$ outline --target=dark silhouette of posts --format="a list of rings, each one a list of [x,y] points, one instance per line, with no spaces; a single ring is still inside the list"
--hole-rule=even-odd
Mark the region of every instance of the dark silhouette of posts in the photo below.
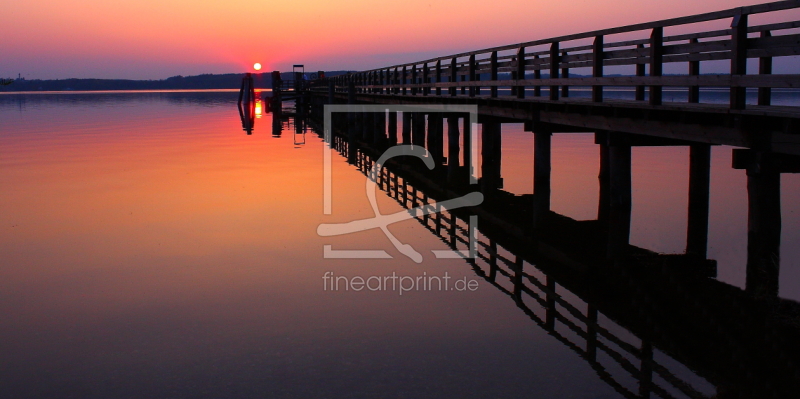
[[[765,57],[759,57],[759,75],[768,75],[772,74],[773,64],[772,57],[767,56]],[[758,90],[758,105],[766,106],[771,104],[771,87],[760,87]],[[772,36],[770,31],[762,31],[760,36],[763,38],[768,38]]]
[[[460,147],[459,138],[460,134],[459,125],[459,118],[455,116],[450,116],[447,118],[448,130],[448,153],[447,157],[448,167],[447,171],[448,175],[448,182],[452,184],[458,180],[458,172],[460,164],[459,159]]]
[[[349,112],[348,115],[348,163],[355,164],[356,160],[356,151],[355,140],[358,129],[357,123],[357,116],[355,112]],[[348,104],[355,104],[356,92],[354,81],[350,80],[348,83]]]
[[[501,123],[496,121],[487,121],[482,123],[482,158],[481,169],[482,173],[481,182],[481,189],[484,193],[488,193],[502,187],[501,168]]]
[[[444,162],[443,135],[444,124],[443,121],[443,115],[440,113],[432,113],[428,115],[428,130],[426,147],[437,164],[441,164]]]
[[[411,114],[412,116],[412,144],[414,145],[425,146],[425,114],[420,112],[415,112]]]
[[[663,75],[663,27],[655,27],[652,31],[650,41],[650,76],[659,77]],[[662,105],[662,87],[659,85],[650,85],[650,97],[649,99],[650,105]]]
[[[624,255],[629,243],[632,201],[631,194],[631,147],[624,133],[608,133],[609,199],[609,214],[607,226],[608,236],[607,256],[612,259]]]
[[[686,253],[695,256],[705,259],[707,255],[709,206],[709,199],[711,148],[709,144],[692,144],[690,148],[689,194],[687,240]]]
[[[781,232],[780,173],[770,163],[769,154],[753,150],[751,162],[747,169],[748,209],[748,251],[746,281],[746,291],[758,298],[777,298],[778,292],[780,259],[779,252]]]
[[[402,144],[411,144],[411,136],[412,114],[409,112],[402,112]]]
[[[731,41],[733,46],[731,50],[731,75],[746,75],[747,59],[747,48],[748,20],[747,14],[741,14],[734,17],[731,27],[732,29]],[[746,87],[731,87],[730,92],[730,109],[745,109]]]
[[[382,145],[386,140],[386,112],[372,112],[373,128],[373,137],[372,142],[376,145]]]
[[[398,121],[397,112],[391,111],[388,114],[388,129],[389,145],[397,145],[397,135]]]
[[[599,199],[597,219],[603,223],[607,223],[609,215],[610,201],[610,160],[607,133],[603,132],[596,132],[596,142],[599,143],[600,155],[599,159],[600,163],[598,178],[599,182]]]
[[[468,182],[475,175],[474,168],[472,153],[472,125],[469,118],[464,118],[463,137],[463,145],[462,145],[464,153],[463,157],[463,161],[467,176]]]
[[[239,113],[242,121],[243,129],[249,135],[251,135],[254,127],[255,109],[255,103],[256,99],[255,94],[253,76],[248,72],[242,80],[242,82],[238,102]]]
[[[534,228],[540,228],[547,214],[550,210],[551,186],[551,145],[552,131],[543,127],[535,127],[534,136],[534,184],[533,207],[533,224]]]

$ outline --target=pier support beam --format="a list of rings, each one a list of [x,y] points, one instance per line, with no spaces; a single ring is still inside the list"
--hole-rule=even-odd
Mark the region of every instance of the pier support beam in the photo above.
[[[397,135],[398,121],[397,112],[391,111],[388,114],[388,135],[389,145],[397,145]]]
[[[631,189],[631,147],[622,133],[609,133],[608,151],[609,183],[609,198],[608,237],[607,256],[611,259],[624,256],[629,243],[632,202]]]
[[[780,193],[780,172],[770,166],[768,155],[762,152],[755,152],[753,159],[747,170],[747,182],[749,206],[748,211],[748,251],[746,281],[746,291],[758,298],[777,298],[779,281],[781,224]]]
[[[383,145],[386,141],[386,112],[372,112],[373,126],[373,138],[372,143],[375,145]]]
[[[607,134],[603,132],[596,132],[596,141],[599,145],[600,154],[599,161],[600,161],[598,178],[599,182],[599,199],[597,220],[603,223],[607,223],[609,215],[610,201],[610,173],[609,150]]]
[[[434,160],[437,165],[443,164],[444,157],[443,140],[443,115],[440,113],[432,113],[428,115],[428,127],[426,147],[431,154]]]
[[[534,229],[541,227],[547,214],[550,210],[551,188],[551,149],[552,131],[549,129],[538,127],[534,133],[534,183],[533,206],[533,225]]]
[[[447,118],[448,130],[448,150],[447,161],[448,163],[447,174],[448,183],[453,184],[458,181],[458,172],[460,164],[460,144],[459,140],[460,136],[459,122],[459,118],[454,116],[450,116]]]
[[[481,180],[481,189],[484,193],[493,191],[502,187],[501,166],[501,123],[494,121],[482,122],[482,160],[481,169],[482,173]]]
[[[409,112],[402,112],[402,144],[411,144],[411,136],[412,114]]]
[[[703,259],[707,258],[708,225],[709,213],[709,198],[711,149],[709,144],[695,144],[690,146],[690,164],[687,239],[686,253]]]
[[[426,129],[425,122],[425,114],[420,112],[413,112],[412,115],[412,144],[416,145],[425,146],[425,138],[426,134],[425,129]]]
[[[463,144],[462,146],[464,155],[463,156],[463,162],[466,172],[468,182],[472,184],[473,180],[472,179],[475,174],[472,152],[472,131],[473,127],[469,118],[465,118],[463,128]]]

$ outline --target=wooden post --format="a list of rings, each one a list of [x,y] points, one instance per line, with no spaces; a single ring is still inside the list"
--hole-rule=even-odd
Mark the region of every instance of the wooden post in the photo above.
[[[537,127],[534,133],[534,169],[533,210],[533,226],[535,230],[541,228],[550,209],[551,191],[551,144],[552,132],[548,129]]]
[[[741,14],[734,17],[731,27],[733,32],[731,39],[732,44],[731,57],[731,75],[746,75],[747,57],[747,40],[748,18],[747,14]],[[746,87],[731,87],[730,96],[730,109],[745,109]]]
[[[490,81],[498,81],[498,60],[497,51],[493,51],[491,54],[491,60],[490,58],[491,66],[491,74]],[[494,98],[498,97],[498,86],[494,85],[490,89],[490,97]]]
[[[657,27],[652,30],[650,41],[650,76],[659,77],[663,75],[663,27]],[[662,105],[662,87],[659,85],[650,85],[650,105]]]
[[[403,66],[402,71],[401,79],[402,89],[402,95],[406,95],[407,93],[406,83],[407,71],[406,66]]]
[[[637,85],[635,88],[635,101],[644,101],[645,97],[645,85]],[[636,76],[641,76],[641,77],[645,76],[646,67],[645,63],[637,63],[635,69]],[[644,45],[642,44],[637,45],[637,49],[643,49]]]
[[[569,96],[569,86],[564,84],[561,88],[562,96],[564,98],[568,98]],[[569,78],[569,67],[568,69],[565,65],[561,70],[561,77],[564,78]],[[568,53],[563,51],[562,56],[563,57],[564,57],[568,55]]]
[[[432,113],[428,115],[428,125],[426,143],[426,147],[437,164],[441,164],[444,158],[442,145],[443,141],[443,117],[441,113]]]
[[[754,155],[754,160],[747,170],[748,208],[748,250],[746,280],[746,291],[756,297],[761,299],[776,298],[778,294],[779,282],[781,226],[780,173],[770,166],[769,153],[758,151]]]
[[[467,174],[467,178],[469,182],[471,178],[474,175],[474,166],[472,156],[472,125],[469,118],[465,116],[464,120],[463,131],[463,163],[465,167]]]
[[[597,219],[603,225],[607,224],[609,215],[610,201],[610,163],[608,139],[608,134],[604,132],[595,132],[596,140],[599,144],[600,155],[599,159],[600,161],[598,178],[599,182],[599,199]]]
[[[517,52],[517,56],[516,58],[517,62],[516,69],[516,75],[517,79],[521,80],[525,80],[525,47],[520,47]],[[525,99],[525,86],[516,86],[516,95],[518,99]]]
[[[459,140],[460,133],[458,123],[459,125],[459,118],[454,116],[450,116],[447,118],[448,130],[448,152],[447,156],[448,164],[448,182],[452,184],[456,182],[459,165],[460,165],[459,158],[460,145]]]
[[[699,86],[690,86],[688,89],[688,103],[699,103]],[[689,61],[689,76],[700,76],[700,61]],[[694,44],[698,43],[698,39],[694,38],[689,40],[689,42]]]
[[[417,80],[417,68],[416,64],[412,66],[411,73],[411,84],[414,85],[418,83]],[[416,95],[418,91],[416,87],[412,87],[411,89],[411,93],[412,95]]]
[[[604,38],[601,34],[595,37],[593,44],[593,77],[598,78],[603,77],[603,52]],[[603,102],[603,86],[599,85],[594,85],[592,88],[592,102]]]
[[[539,80],[537,79],[541,79],[541,70],[539,65],[536,65],[537,69],[534,70],[534,74],[533,78]],[[534,93],[533,93],[535,97],[541,97],[541,86],[537,85],[538,86],[534,86]],[[538,60],[540,56],[536,55],[535,54],[534,59],[534,60]]]
[[[476,80],[476,67],[475,54],[469,56],[468,73],[469,81],[472,82]],[[469,97],[475,97],[476,93],[476,86],[469,86]]]
[[[427,64],[427,62],[423,64],[423,77],[422,79],[424,84],[426,84],[430,83],[428,62]],[[423,92],[423,96],[427,96],[430,92],[430,87],[424,87],[422,91]]]
[[[436,79],[436,83],[441,83],[442,81],[442,75],[441,60],[437,60],[435,68]],[[442,92],[441,87],[436,87],[436,91],[435,92],[437,96],[440,96]]]
[[[371,142],[373,137],[374,129],[374,113],[370,112],[360,112],[362,122],[361,127],[362,127],[361,134],[361,139],[367,142]]]
[[[559,68],[558,70],[560,54],[559,56],[559,42],[552,42],[550,50],[550,78],[554,79],[559,77]],[[559,87],[556,85],[550,85],[550,100],[555,101],[559,99],[558,91]]]
[[[765,57],[759,57],[759,74],[763,75],[767,75],[772,74],[772,57],[767,56]],[[758,90],[758,105],[771,105],[771,88],[767,87],[760,87]],[[761,31],[761,37],[764,38],[771,37],[771,31]]]
[[[356,160],[356,151],[355,140],[358,127],[357,124],[356,113],[351,111],[348,115],[348,163],[355,164]],[[348,81],[348,104],[356,104],[356,92],[355,83],[352,77]]]
[[[482,159],[481,168],[482,172],[481,185],[482,192],[491,192],[502,187],[501,168],[501,123],[494,121],[482,122],[482,146],[481,151]]]
[[[453,57],[451,61],[450,66],[450,82],[457,82],[458,75],[457,74],[457,58]],[[456,96],[457,94],[457,87],[454,86],[448,89],[451,96]]]
[[[412,144],[421,146],[425,146],[426,129],[425,122],[425,114],[421,112],[413,112],[412,115]]]
[[[397,112],[390,111],[388,115],[388,125],[389,145],[397,145],[397,129],[398,121]]]
[[[411,138],[412,120],[412,113],[408,112],[403,112],[402,115],[403,122],[402,129],[402,144],[412,144]]]
[[[373,144],[378,145],[382,145],[386,140],[386,112],[371,112],[374,121],[373,140]]]
[[[623,133],[609,133],[609,197],[608,244],[607,256],[611,259],[624,255],[629,243],[632,200],[631,199],[631,145],[626,142],[625,137],[618,137]]]
[[[690,148],[690,163],[687,240],[686,253],[695,256],[705,259],[707,254],[709,207],[709,200],[711,148],[709,144],[692,144]]]

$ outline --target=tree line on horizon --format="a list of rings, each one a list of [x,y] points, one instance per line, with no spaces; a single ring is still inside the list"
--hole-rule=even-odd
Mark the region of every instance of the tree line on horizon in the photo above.
[[[192,76],[175,76],[160,80],[99,79],[80,79],[76,78],[47,80],[35,79],[4,79],[3,82],[8,84],[0,85],[0,91],[6,92],[37,91],[93,91],[116,90],[165,90],[239,89],[245,73],[231,73],[229,74],[204,74]],[[252,74],[256,87],[271,88],[272,80],[270,72]],[[326,76],[334,76],[348,73],[351,71],[325,71]],[[292,79],[292,72],[281,73],[282,79]],[[305,73],[310,76],[311,72]]]

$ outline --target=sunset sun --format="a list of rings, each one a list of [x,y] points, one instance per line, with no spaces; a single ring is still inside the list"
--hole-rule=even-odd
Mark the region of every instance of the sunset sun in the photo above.
[[[255,63],[254,66],[253,66],[256,71],[261,70],[262,66],[260,63]]]

